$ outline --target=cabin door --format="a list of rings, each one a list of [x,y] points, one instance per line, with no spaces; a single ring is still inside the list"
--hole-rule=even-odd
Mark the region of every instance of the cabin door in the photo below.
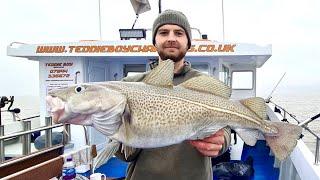
[[[109,75],[109,71],[108,62],[99,60],[92,60],[88,61],[88,82],[101,82],[109,80],[108,73]]]

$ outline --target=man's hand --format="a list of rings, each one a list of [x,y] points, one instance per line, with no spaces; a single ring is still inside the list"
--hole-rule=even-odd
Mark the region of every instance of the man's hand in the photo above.
[[[189,143],[193,146],[201,153],[206,156],[215,157],[217,157],[219,154],[220,150],[221,150],[225,140],[224,139],[224,131],[225,130],[221,129],[214,134],[201,140],[190,140]]]

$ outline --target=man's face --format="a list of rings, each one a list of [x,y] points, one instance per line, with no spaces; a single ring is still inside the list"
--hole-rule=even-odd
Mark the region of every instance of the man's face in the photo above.
[[[188,49],[188,39],[185,30],[179,26],[175,25],[168,24],[160,27],[157,32],[155,38],[155,45],[157,49],[157,51],[161,59],[164,60],[170,59],[174,61],[175,62],[177,62],[183,59]]]

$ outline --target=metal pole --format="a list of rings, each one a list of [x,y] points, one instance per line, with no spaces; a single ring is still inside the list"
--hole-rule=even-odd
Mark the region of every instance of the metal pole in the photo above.
[[[159,15],[162,11],[161,0],[159,0],[158,3],[159,11]]]
[[[0,140],[0,163],[4,162],[5,160],[5,153],[4,148],[5,150],[4,144],[4,140]],[[0,125],[0,136],[3,136],[4,134],[4,125]]]
[[[65,124],[64,126],[65,132],[63,133],[64,135],[64,145],[70,142],[71,140],[71,131],[70,124]]]
[[[85,139],[86,145],[90,146],[88,145],[90,145],[89,140],[89,138],[87,128],[86,126],[83,126],[85,135]]]
[[[101,26],[101,13],[100,4],[100,0],[98,0],[99,10],[99,35],[101,41],[102,39]]]
[[[78,74],[81,72],[79,71],[78,70],[75,74],[75,84],[79,83],[78,82]]]
[[[0,127],[2,125],[1,108],[0,108]],[[1,100],[1,97],[0,97]],[[0,107],[1,107],[1,106]]]
[[[319,148],[320,144],[320,138],[316,138],[316,144],[315,159],[315,164],[318,165],[319,163],[319,150],[320,146]]]
[[[48,129],[46,130],[45,131],[45,135],[46,139],[45,140],[45,147],[51,147],[52,145],[52,129]],[[52,117],[45,117],[46,126],[51,126],[52,124]]]
[[[13,121],[16,122],[16,119],[15,112],[11,112],[12,114]]]
[[[22,143],[23,147],[22,152],[23,155],[27,155],[30,154],[31,150],[31,134],[27,134],[23,136],[22,141],[23,145]],[[32,130],[31,129],[31,121],[23,121],[23,125],[24,131]]]
[[[224,4],[223,0],[222,1],[222,24],[223,38],[223,43],[225,40],[225,35],[224,22]]]

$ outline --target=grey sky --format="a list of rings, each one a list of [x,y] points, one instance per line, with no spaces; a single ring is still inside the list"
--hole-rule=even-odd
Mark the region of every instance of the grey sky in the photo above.
[[[260,44],[269,43],[273,45],[273,55],[262,68],[258,69],[258,95],[266,96],[271,90],[283,73],[288,72],[279,88],[301,88],[310,87],[315,88],[320,87],[320,74],[319,70],[320,58],[319,46],[320,38],[319,34],[320,30],[320,0],[307,0],[303,1],[293,0],[224,0],[225,20],[225,37],[226,41],[255,43]],[[98,12],[98,0],[30,0],[26,1],[16,0],[0,0],[0,7],[0,88],[0,95],[38,95],[38,63],[21,58],[6,57],[6,46],[12,42],[37,43],[67,42],[85,40],[99,39]],[[222,41],[221,0],[199,0],[195,1],[187,0],[162,0],[162,9],[170,8],[179,10],[185,13],[188,17],[192,26],[200,29],[202,33],[208,34],[209,39]],[[118,28],[131,28],[135,15],[129,0],[119,0],[115,1],[101,0],[102,26],[102,40],[119,40]],[[158,13],[157,0],[150,0],[152,10],[140,15],[136,27],[150,28],[153,20]],[[194,31],[193,36],[198,36]]]

